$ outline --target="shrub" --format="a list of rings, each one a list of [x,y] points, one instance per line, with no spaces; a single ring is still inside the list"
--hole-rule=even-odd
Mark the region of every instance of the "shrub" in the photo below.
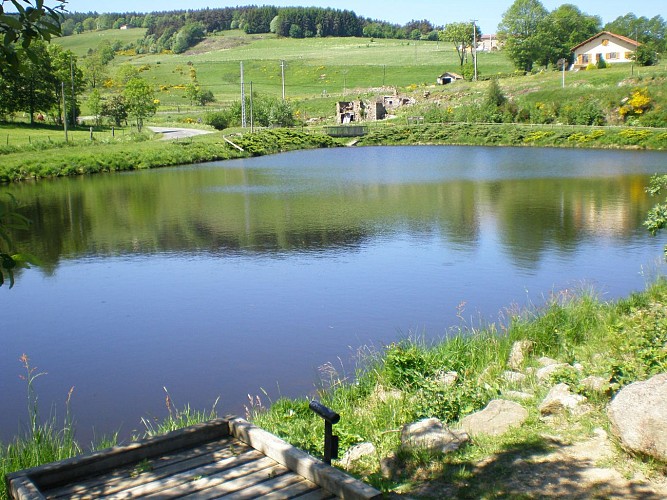
[[[206,114],[205,119],[205,123],[213,127],[217,130],[223,130],[227,128],[231,125],[233,121],[233,117],[229,111],[220,111]]]

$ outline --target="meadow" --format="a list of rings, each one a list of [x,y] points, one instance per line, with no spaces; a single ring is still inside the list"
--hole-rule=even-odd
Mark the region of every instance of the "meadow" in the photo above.
[[[294,100],[349,96],[372,89],[433,85],[439,75],[446,71],[460,71],[458,57],[453,44],[441,42],[355,38],[336,38],[280,39],[271,34],[247,35],[241,31],[229,31],[208,38],[192,49],[182,54],[117,55],[110,65],[110,74],[121,64],[128,63],[140,68],[143,76],[160,89],[159,97],[164,107],[188,105],[183,88],[177,88],[190,82],[190,66],[196,70],[198,80],[204,89],[211,90],[220,104],[240,99],[241,61],[244,67],[244,81],[248,89],[251,81],[255,92],[282,97],[282,64],[284,60],[285,96]],[[81,57],[104,40],[114,40],[115,32],[122,33],[120,41],[130,42],[143,36],[142,29],[116,30],[105,38],[98,36],[97,31],[56,39],[57,43]],[[513,70],[511,63],[502,53],[481,53],[477,56],[481,74],[507,73]]]

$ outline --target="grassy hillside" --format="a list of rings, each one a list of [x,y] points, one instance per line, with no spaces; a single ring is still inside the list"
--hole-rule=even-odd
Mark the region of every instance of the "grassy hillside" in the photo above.
[[[161,103],[165,106],[188,105],[182,89],[172,87],[190,83],[189,66],[195,67],[201,87],[212,90],[218,102],[227,102],[240,98],[240,61],[244,62],[244,76],[246,84],[252,82],[254,91],[278,96],[282,94],[281,61],[285,61],[285,92],[290,99],[301,99],[332,95],[356,94],[358,90],[385,86],[398,87],[434,84],[438,75],[445,71],[458,71],[459,65],[456,51],[452,45],[439,42],[353,38],[278,39],[273,35],[247,35],[241,31],[230,31],[208,38],[192,49],[183,54],[118,55],[108,68],[111,77],[119,65],[126,63],[142,68],[144,77],[163,89],[160,93]],[[129,43],[144,35],[142,29],[129,29],[87,33],[60,38],[56,42],[82,56],[105,40]],[[479,53],[479,70],[487,75],[512,71],[511,62],[502,54],[485,54]]]

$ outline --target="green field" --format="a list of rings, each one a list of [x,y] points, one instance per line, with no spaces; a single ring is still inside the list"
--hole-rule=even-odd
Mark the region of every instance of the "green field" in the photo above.
[[[240,63],[244,63],[244,80],[248,90],[251,82],[256,92],[278,96],[282,95],[281,61],[285,61],[285,93],[288,98],[297,100],[328,96],[354,95],[374,88],[434,85],[438,76],[446,71],[459,71],[458,57],[452,44],[439,42],[353,38],[339,38],[279,39],[272,35],[247,35],[241,31],[230,31],[208,38],[183,55],[165,54],[118,56],[110,65],[110,75],[120,64],[128,63],[143,69],[142,75],[161,89],[159,97],[164,106],[188,105],[183,90],[173,87],[190,83],[189,66],[195,67],[201,86],[213,92],[218,102],[224,103],[239,99],[241,78]],[[83,57],[90,48],[96,48],[101,40],[120,40],[124,43],[134,41],[144,33],[142,29],[84,33],[62,38],[55,42]],[[509,60],[501,53],[492,54],[480,53],[478,59],[480,74],[510,73],[513,69]]]

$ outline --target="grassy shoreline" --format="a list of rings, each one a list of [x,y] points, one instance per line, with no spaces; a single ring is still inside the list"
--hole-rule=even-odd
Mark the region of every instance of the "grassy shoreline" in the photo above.
[[[547,441],[555,435],[568,442],[578,442],[592,435],[598,428],[609,429],[605,408],[615,393],[625,385],[667,370],[667,280],[659,278],[645,290],[613,302],[604,302],[591,291],[557,293],[540,309],[508,310],[505,324],[492,324],[477,328],[465,326],[454,328],[446,338],[428,345],[421,339],[407,338],[385,347],[382,352],[366,350],[360,357],[353,379],[329,366],[323,372],[318,398],[341,414],[341,422],[333,429],[340,438],[341,453],[359,442],[371,442],[378,452],[353,464],[346,470],[381,490],[412,494],[434,481],[447,482],[450,497],[490,498],[508,491],[504,479],[509,473],[502,465],[489,477],[476,481],[469,464],[516,449],[519,457],[528,450],[548,446]],[[494,438],[475,438],[459,451],[447,455],[404,451],[400,447],[400,427],[420,418],[435,417],[455,427],[462,417],[484,407],[490,400],[505,396],[511,390],[532,394],[532,398],[518,400],[529,412],[529,418],[521,428]],[[36,375],[25,358],[30,426],[26,434],[0,446],[0,473],[4,474],[87,451],[76,440],[70,417],[61,425],[54,420],[39,423],[34,386]],[[573,392],[586,396],[591,410],[583,415],[566,414],[553,421],[541,420],[537,407],[549,387],[531,377],[522,382],[511,381],[502,375],[508,368],[508,357],[514,341],[527,340],[533,343],[533,351],[523,362],[528,371],[543,355],[579,368],[561,369],[553,374],[548,383],[564,382]],[[254,423],[317,456],[323,456],[322,421],[308,409],[309,398],[283,399],[267,404],[256,396],[247,409]],[[215,411],[176,410],[168,401],[169,416],[162,422],[145,422],[145,435],[154,435],[215,417]],[[631,475],[640,471],[646,477],[665,475],[664,465],[635,458],[615,449],[614,466]],[[600,376],[609,381],[607,390],[593,391],[581,383],[587,376]],[[387,478],[380,467],[383,456],[399,461],[401,473]],[[442,373],[457,373],[454,383],[442,385]],[[97,449],[115,444],[114,436],[93,446]],[[0,498],[8,498],[3,484]]]
[[[345,142],[334,140],[318,129],[274,129],[234,135],[234,142],[243,148],[244,152],[239,151],[225,141],[220,133],[165,143],[140,134],[117,140],[99,142],[91,141],[49,148],[43,143],[30,144],[1,156],[0,183],[43,178],[162,167],[271,154],[292,150],[342,146]],[[358,146],[391,145],[454,145],[487,146],[560,147],[654,150],[661,151],[667,149],[667,130],[624,127],[607,127],[494,124],[453,123],[445,124],[410,126],[398,124],[371,127],[367,135],[359,139]]]

